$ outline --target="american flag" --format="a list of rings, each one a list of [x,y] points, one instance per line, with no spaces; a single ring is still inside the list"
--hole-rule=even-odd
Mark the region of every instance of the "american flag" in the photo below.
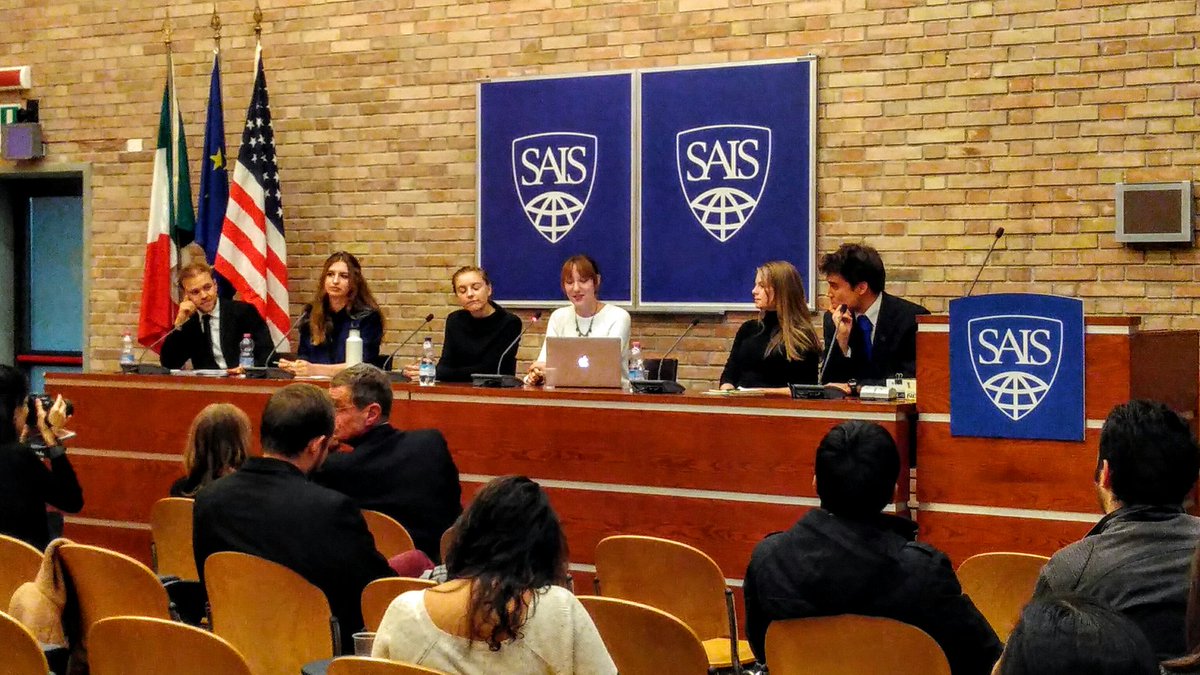
[[[274,342],[284,339],[290,324],[288,316],[288,281],[281,195],[274,137],[262,58],[262,49],[260,44],[256,51],[256,76],[229,195],[214,268],[234,286],[243,301],[253,304],[266,320]],[[283,352],[290,349],[285,342],[280,348]]]

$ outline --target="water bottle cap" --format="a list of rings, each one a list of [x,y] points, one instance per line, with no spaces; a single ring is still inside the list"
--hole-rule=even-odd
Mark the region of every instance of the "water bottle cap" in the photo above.
[[[252,334],[248,333],[244,333],[243,336],[244,340],[246,338],[250,338]]]

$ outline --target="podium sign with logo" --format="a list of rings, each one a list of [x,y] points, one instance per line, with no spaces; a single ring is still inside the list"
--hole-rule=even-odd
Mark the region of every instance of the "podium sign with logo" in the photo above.
[[[950,303],[950,428],[953,436],[1079,441],[1084,439],[1084,341],[1083,306],[1080,300],[1055,296],[1028,294],[998,294],[956,299]]]

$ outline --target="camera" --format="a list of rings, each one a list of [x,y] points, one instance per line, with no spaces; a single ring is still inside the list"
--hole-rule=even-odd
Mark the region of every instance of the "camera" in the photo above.
[[[36,401],[40,400],[44,411],[48,413],[55,401],[55,397],[45,394],[30,394],[27,399],[28,411],[26,422],[27,426],[37,428],[37,416]],[[73,415],[73,405],[71,401],[64,399],[67,417]]]

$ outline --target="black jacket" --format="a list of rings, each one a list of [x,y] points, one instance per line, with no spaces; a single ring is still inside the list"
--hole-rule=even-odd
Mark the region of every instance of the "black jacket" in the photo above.
[[[441,356],[437,364],[437,380],[444,382],[469,382],[473,373],[499,373],[511,375],[515,373],[517,347],[513,343],[521,333],[522,323],[520,318],[494,303],[496,311],[488,317],[476,320],[467,310],[458,310],[447,316]]]
[[[244,334],[249,333],[254,341],[255,365],[262,366],[273,350],[273,344],[266,323],[252,304],[222,298],[219,302],[220,321],[219,325],[221,350],[228,368],[238,367],[240,352],[240,343]],[[216,369],[217,365],[209,343],[204,337],[201,322],[201,314],[198,310],[178,329],[169,334],[163,342],[160,357],[161,366],[174,369],[180,368],[190,360],[194,369]]]
[[[838,346],[831,313],[826,311],[823,318],[824,334],[828,363],[822,376],[822,382],[847,382],[854,379],[860,384],[878,383],[901,372],[905,377],[916,377],[916,350],[917,316],[930,313],[924,307],[899,297],[884,293],[880,297],[880,310],[874,329],[871,359],[867,361],[861,329],[855,324],[852,328],[849,341],[851,358],[845,357]]]
[[[761,388],[766,387],[784,387],[790,384],[816,384],[818,363],[821,356],[818,345],[814,345],[814,351],[802,354],[800,359],[794,361],[788,359],[782,345],[768,356],[764,356],[767,346],[773,335],[780,331],[777,312],[765,312],[761,319],[752,319],[742,324],[737,333],[724,369],[720,378],[720,383],[729,383],[739,387]],[[815,343],[815,332],[812,337]]]
[[[386,560],[376,551],[374,540],[358,507],[342,494],[311,483],[294,465],[278,459],[252,456],[237,472],[218,479],[197,493],[194,509],[193,541],[197,567],[204,581],[204,560],[215,552],[232,551],[258,556],[290,568],[323,591],[340,625],[343,650],[353,654],[352,634],[362,629],[361,594],[365,585],[378,578],[396,576]]]
[[[760,662],[769,658],[764,649],[766,630],[772,620],[852,614],[891,618],[921,628],[938,642],[948,659],[953,675],[988,675],[1000,654],[1001,644],[991,627],[962,590],[947,556],[929,545],[915,542],[916,523],[882,513],[872,522],[847,520],[822,509],[813,509],[789,530],[770,535],[756,546],[746,573],[744,585],[748,641]]]
[[[380,511],[401,523],[413,538],[415,546],[435,561],[439,560],[440,537],[454,522],[462,511],[458,471],[440,431],[434,429],[401,431],[385,423],[371,429],[348,443],[354,448],[350,453],[331,454],[321,468],[313,476],[313,481],[350,497],[359,508]]]
[[[49,468],[28,446],[14,442],[0,445],[0,533],[19,539],[44,550],[50,539],[46,510],[47,503],[68,513],[77,513],[83,506],[82,492],[70,460],[63,454],[49,461]]]

